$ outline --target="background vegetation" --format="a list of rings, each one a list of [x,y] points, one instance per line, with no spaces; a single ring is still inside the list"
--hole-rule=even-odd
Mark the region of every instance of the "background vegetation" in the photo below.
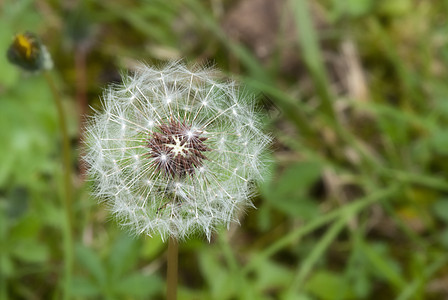
[[[65,108],[69,114],[69,130],[76,155],[72,159],[76,193],[73,205],[75,264],[71,286],[75,299],[164,299],[166,246],[158,237],[132,237],[112,220],[106,208],[90,197],[79,158],[83,116],[91,112],[87,104],[98,108],[102,88],[120,79],[120,73],[140,61],[156,64],[167,60],[183,58],[193,63],[214,64],[259,93],[260,103],[271,117],[267,128],[274,134],[272,177],[260,187],[260,196],[254,200],[257,209],[251,209],[241,216],[241,225],[219,232],[210,244],[201,236],[180,244],[179,299],[444,299],[448,297],[448,135],[446,131],[448,122],[448,1],[392,0],[157,0],[81,1],[7,0],[0,3],[0,52],[5,54],[14,34],[27,30],[37,32],[48,48],[56,65],[53,75],[63,95]],[[60,299],[63,282],[63,223],[60,134],[51,92],[43,76],[24,74],[7,62],[6,55],[1,55],[0,65],[0,299]]]

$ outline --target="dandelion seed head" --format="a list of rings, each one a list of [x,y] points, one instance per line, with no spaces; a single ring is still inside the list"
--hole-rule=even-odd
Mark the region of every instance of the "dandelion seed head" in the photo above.
[[[106,201],[123,226],[129,227],[136,233],[149,235],[160,234],[164,240],[170,236],[181,239],[198,232],[206,233],[208,240],[217,226],[229,226],[229,222],[238,222],[237,217],[239,211],[251,205],[250,198],[254,194],[253,183],[263,179],[266,171],[265,151],[271,140],[262,130],[260,114],[256,108],[252,97],[243,97],[235,83],[221,81],[213,69],[189,69],[182,63],[174,62],[161,69],[157,69],[142,65],[131,74],[126,76],[122,85],[107,88],[103,96],[103,111],[92,116],[86,130],[87,153],[84,158],[89,167],[89,174],[94,183],[93,195]]]

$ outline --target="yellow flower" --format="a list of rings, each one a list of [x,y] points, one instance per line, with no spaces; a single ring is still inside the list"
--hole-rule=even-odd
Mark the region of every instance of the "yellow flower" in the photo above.
[[[36,35],[30,32],[24,32],[16,35],[11,45],[8,50],[7,55],[9,61],[14,64],[28,71],[37,71],[45,69],[50,69],[52,66],[52,61],[50,56],[44,45],[40,41]]]

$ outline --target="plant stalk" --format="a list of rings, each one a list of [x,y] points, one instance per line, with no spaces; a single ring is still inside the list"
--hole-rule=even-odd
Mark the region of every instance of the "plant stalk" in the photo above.
[[[172,237],[169,238],[168,246],[167,269],[167,289],[166,293],[167,297],[166,300],[173,300],[177,299],[177,293],[178,271],[178,243],[176,239]]]
[[[64,299],[69,299],[71,293],[70,289],[71,283],[71,278],[73,267],[73,247],[72,224],[71,208],[72,204],[72,195],[73,191],[71,181],[71,153],[70,142],[68,134],[66,116],[62,104],[62,100],[50,73],[45,70],[44,75],[51,90],[57,111],[58,115],[60,129],[62,137],[63,163],[64,196],[62,203],[65,213],[63,233],[64,253],[64,284],[63,289]]]

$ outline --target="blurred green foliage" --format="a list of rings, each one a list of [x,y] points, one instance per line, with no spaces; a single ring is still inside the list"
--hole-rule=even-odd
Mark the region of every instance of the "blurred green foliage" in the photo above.
[[[0,299],[60,299],[63,269],[63,225],[60,134],[49,87],[39,74],[23,74],[6,61],[6,52],[15,33],[32,30],[44,41],[55,62],[54,76],[64,97],[73,149],[79,153],[72,160],[76,191],[74,206],[75,267],[72,287],[73,299],[164,299],[166,246],[158,237],[131,237],[109,219],[107,207],[90,198],[78,158],[83,148],[78,142],[82,111],[90,112],[81,99],[85,96],[92,107],[98,108],[102,87],[120,79],[120,73],[140,61],[156,64],[167,60],[184,58],[193,63],[213,63],[259,93],[260,104],[270,116],[268,125],[275,138],[272,148],[272,176],[260,186],[260,196],[253,200],[258,209],[251,209],[241,216],[241,225],[220,231],[209,245],[201,236],[180,244],[179,299],[445,299],[448,295],[448,162],[448,69],[448,42],[448,1],[386,0],[226,0],[157,0],[81,1],[5,0],[0,5],[0,78]]]

